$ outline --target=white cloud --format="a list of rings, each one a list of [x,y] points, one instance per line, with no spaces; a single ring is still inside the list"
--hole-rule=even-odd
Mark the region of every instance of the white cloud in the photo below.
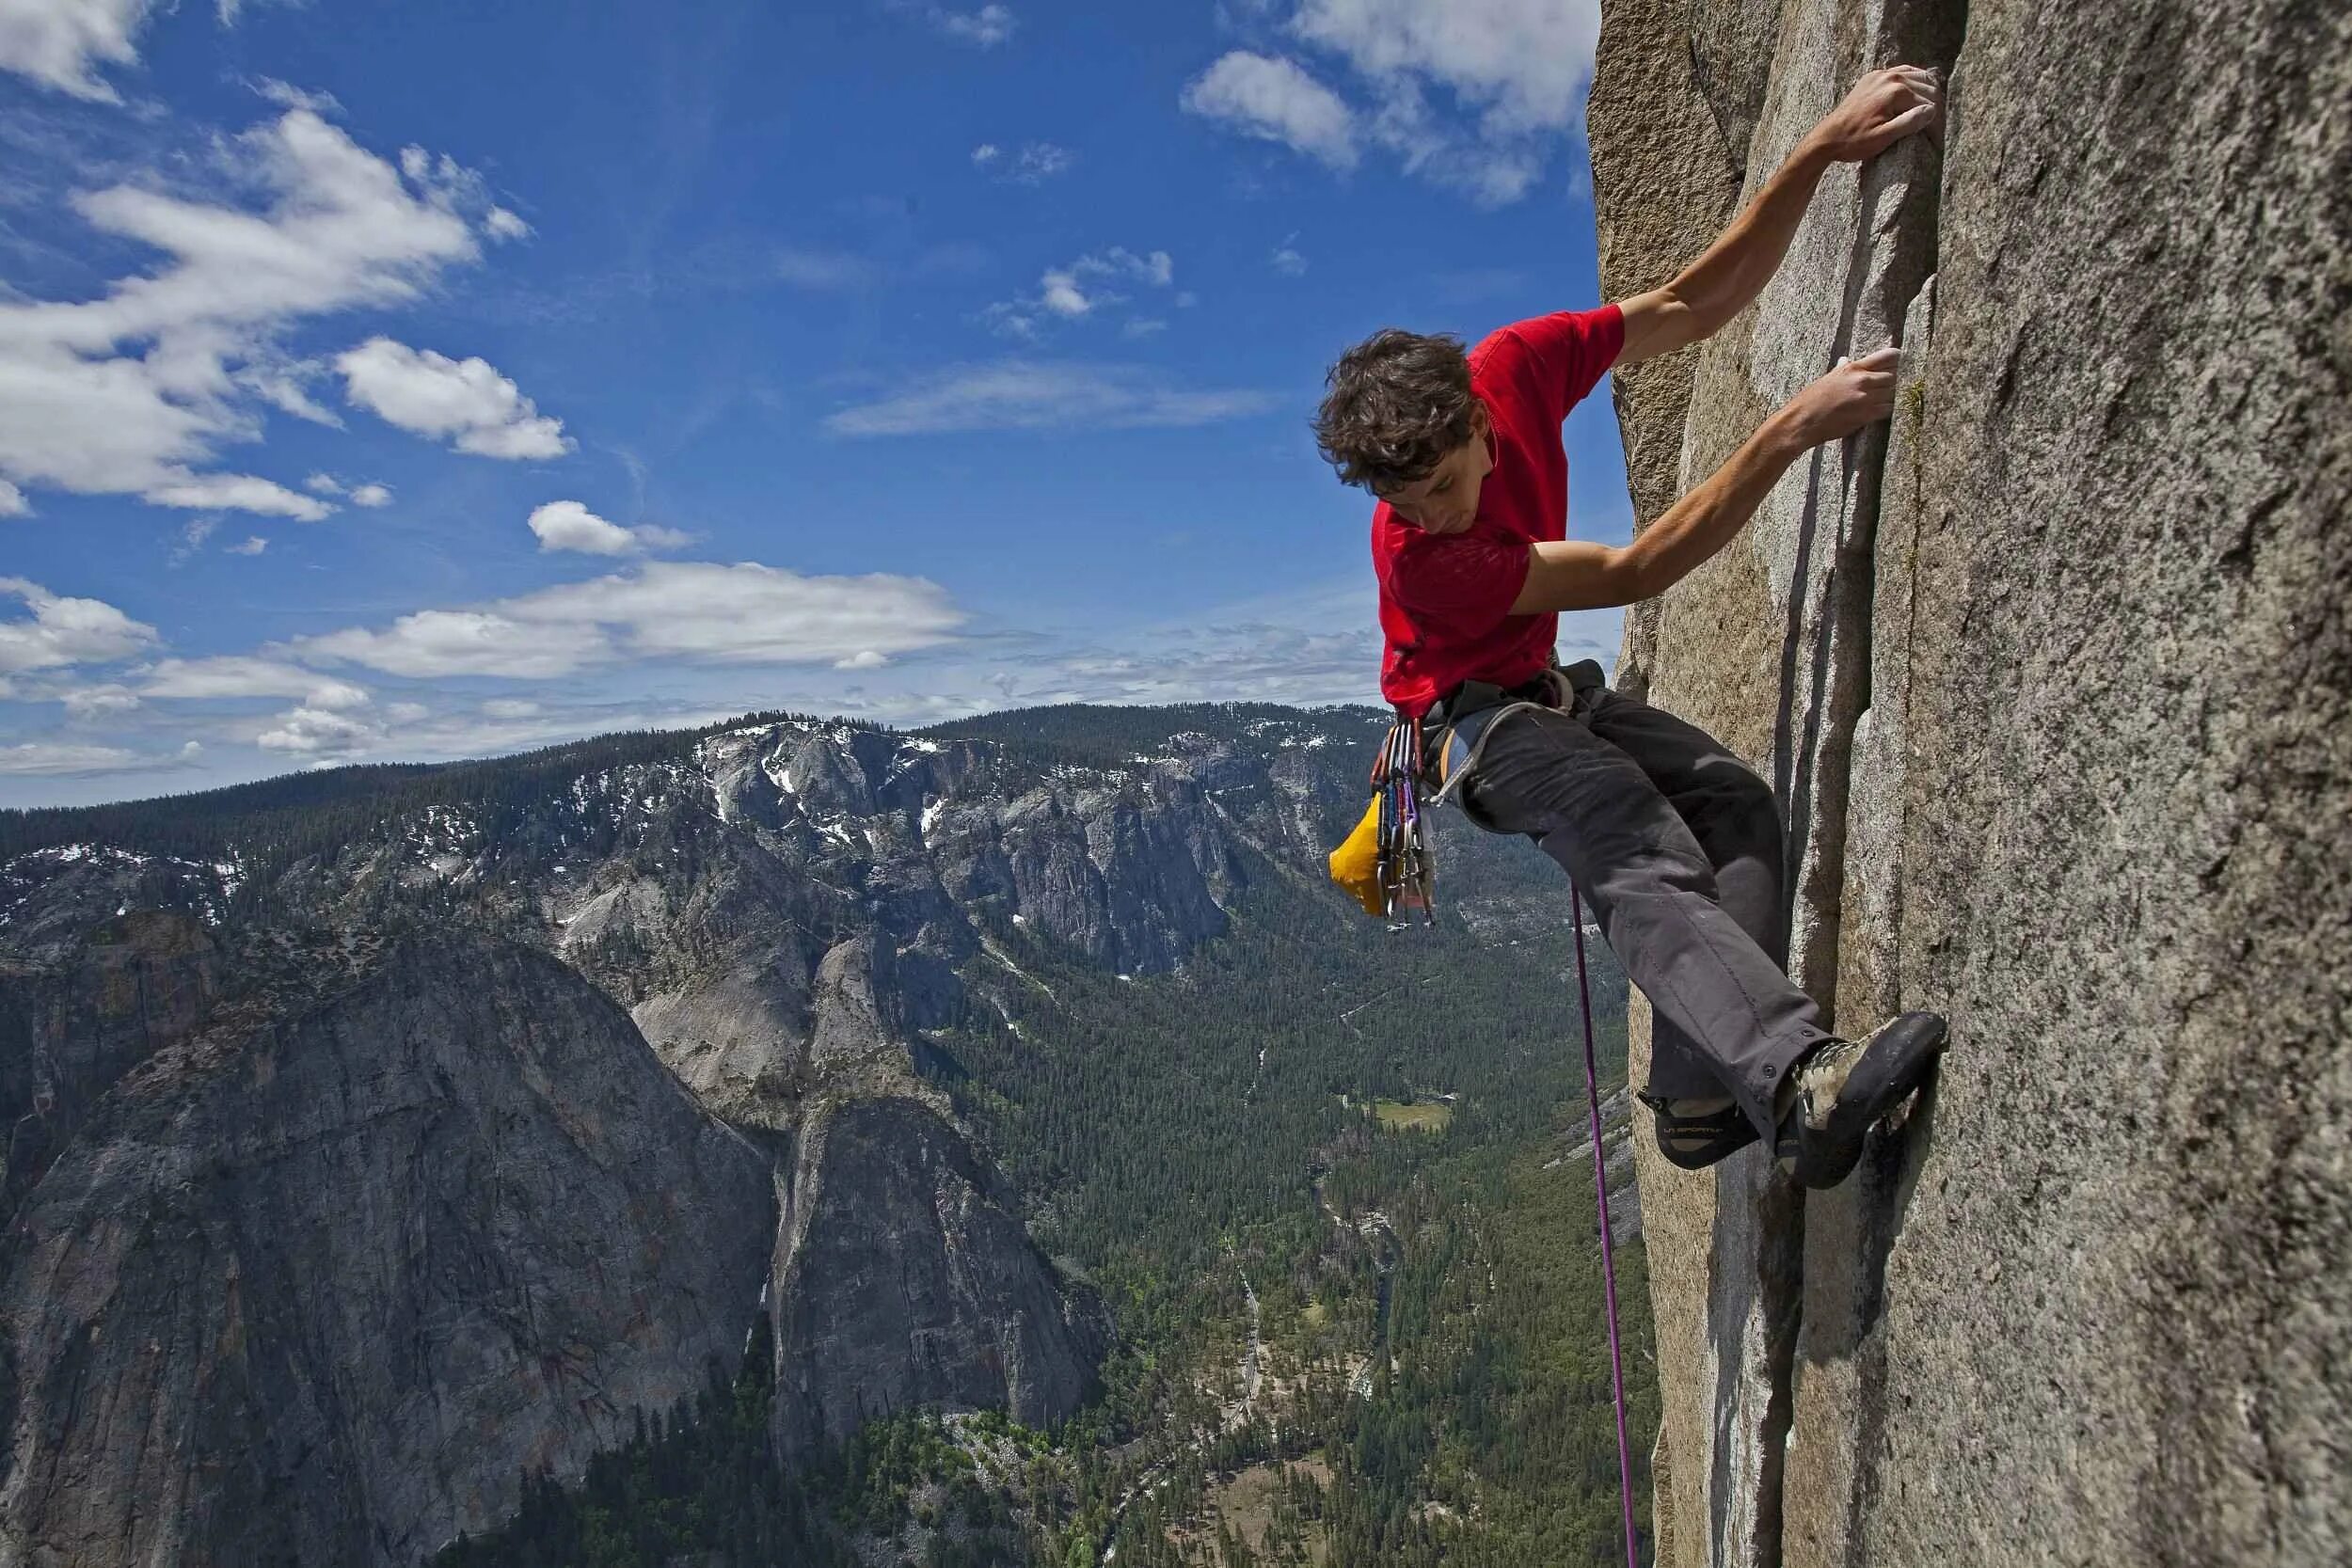
[[[334,509],[275,483],[247,475],[187,473],[158,481],[142,493],[141,499],[157,505],[186,509],[227,509],[316,522]]]
[[[307,384],[324,373],[325,366],[313,360],[279,360],[263,358],[238,368],[232,376],[237,386],[288,414],[323,426],[340,429],[343,423],[338,416],[317,404],[310,395]]]
[[[358,752],[382,737],[382,727],[372,721],[350,713],[304,705],[280,716],[275,728],[264,730],[254,736],[254,743],[260,748],[300,754]]]
[[[983,143],[973,150],[972,161],[978,167],[993,170],[1001,181],[1034,186],[1067,172],[1077,160],[1073,150],[1051,142],[1038,141],[1024,144],[1017,152],[1009,155],[995,143]]]
[[[172,564],[177,565],[200,549],[219,525],[219,518],[210,516],[199,516],[189,521],[182,530],[179,541],[172,550],[169,558]]]
[[[59,695],[70,718],[78,722],[87,722],[135,710],[141,705],[140,698],[127,688],[117,683],[69,689]]]
[[[371,694],[356,685],[280,659],[248,656],[233,656],[196,659],[166,658],[141,673],[140,694],[149,699],[207,700],[273,697],[300,698],[306,705],[318,708],[347,708],[367,705]]]
[[[924,578],[894,576],[808,577],[755,563],[649,563],[632,572],[559,586],[470,609],[420,610],[380,630],[357,628],[299,641],[294,648],[303,657],[342,660],[408,677],[468,675],[549,678],[624,660],[672,657],[706,663],[832,663],[870,650],[883,656],[934,645],[949,637],[964,619],[943,589]]]
[[[1307,259],[1294,246],[1298,234],[1295,231],[1283,240],[1271,254],[1269,261],[1274,270],[1285,276],[1295,277],[1303,275],[1308,267]]]
[[[492,699],[482,704],[482,711],[485,716],[495,719],[508,720],[533,717],[541,711],[541,705],[534,701],[515,699]]]
[[[100,663],[139,656],[160,641],[154,627],[133,620],[115,608],[95,599],[61,596],[21,578],[0,578],[0,594],[19,600],[32,612],[29,619],[0,621],[0,678],[23,672],[85,663]]]
[[[1117,245],[1105,252],[1086,255],[1063,267],[1047,269],[1041,276],[1037,296],[992,305],[985,316],[1001,330],[1025,339],[1034,336],[1040,324],[1048,317],[1070,321],[1090,316],[1100,308],[1124,303],[1128,296],[1103,286],[1104,282],[1129,281],[1164,289],[1172,285],[1172,257],[1164,249],[1139,254]]]
[[[343,107],[332,93],[307,91],[277,78],[261,77],[247,82],[248,87],[259,96],[283,109],[304,109],[326,118],[340,118]],[[221,20],[227,24],[234,22],[232,0],[222,0]]]
[[[1276,402],[1268,393],[1241,389],[1188,390],[1168,387],[1140,367],[1008,359],[991,364],[952,367],[881,400],[837,411],[824,420],[825,428],[839,436],[865,436],[1035,429],[1183,427],[1204,424],[1264,411]]]
[[[384,631],[353,628],[306,640],[296,645],[304,656],[352,662],[392,674],[413,677],[474,674],[542,679],[564,674],[612,657],[612,645],[600,626],[586,624],[554,627],[529,624],[493,609],[486,610],[422,610],[401,617]]]
[[[135,753],[120,748],[107,746],[27,742],[11,745],[0,745],[0,774],[43,776],[72,775],[114,771],[133,766],[139,760]]]
[[[22,491],[15,485],[4,480],[0,480],[0,517],[28,515],[31,509]]]
[[[603,519],[576,500],[559,500],[537,507],[528,517],[528,526],[539,540],[541,551],[570,551],[609,556],[633,554],[644,550],[675,547],[689,542],[688,536],[676,531],[652,526],[625,528]]]
[[[135,40],[153,8],[153,0],[0,0],[0,70],[16,71],[55,89],[90,101],[119,102],[119,92],[97,74],[96,66],[131,64],[136,60]]]
[[[303,481],[303,487],[318,495],[345,499],[353,504],[365,508],[380,508],[389,504],[394,497],[389,487],[379,483],[367,483],[348,487],[335,476],[323,472],[313,472]]]
[[[1372,79],[1422,79],[1448,88],[1484,116],[1482,131],[1492,138],[1565,130],[1574,122],[1591,66],[1598,30],[1599,0],[1303,0],[1290,28],[1296,37],[1345,57],[1356,70]]]
[[[930,7],[927,13],[932,24],[947,36],[986,49],[1008,41],[1017,27],[1017,19],[1007,6],[991,3],[971,11],[958,11],[938,6]]]
[[[247,4],[275,5],[294,7],[305,4],[307,0],[215,0],[215,9],[219,23],[225,27],[234,27],[241,18]]]
[[[531,226],[517,214],[503,207],[494,206],[484,215],[484,230],[493,239],[502,242],[514,241],[528,237],[532,231]]]
[[[561,420],[541,415],[512,381],[478,356],[458,361],[430,350],[421,351],[380,335],[340,356],[335,366],[345,377],[347,400],[399,427],[427,437],[449,437],[458,451],[500,459],[550,459],[573,451],[576,443],[564,435]]]
[[[1339,170],[1352,169],[1359,160],[1354,114],[1336,93],[1287,58],[1233,50],[1184,87],[1180,102],[1184,109],[1254,137],[1283,143]]]
[[[226,546],[228,553],[248,557],[259,556],[266,550],[269,541],[262,536],[254,535],[247,538],[241,544]]]
[[[850,657],[835,661],[834,668],[841,670],[863,670],[882,667],[889,662],[888,657],[874,649],[865,649]]]
[[[1344,65],[1367,101],[1353,105],[1292,58],[1234,51],[1184,90],[1183,106],[1251,135],[1281,142],[1338,168],[1352,168],[1367,144],[1391,151],[1407,172],[1465,191],[1483,205],[1504,205],[1531,190],[1580,113],[1598,31],[1598,0],[1299,0],[1284,29],[1301,44]],[[1432,93],[1450,99],[1450,112],[1432,107]]]
[[[295,109],[217,148],[224,187],[261,193],[258,203],[172,194],[156,174],[73,198],[74,210],[98,231],[159,251],[163,261],[81,301],[0,300],[0,479],[29,488],[44,485],[80,494],[132,494],[165,506],[239,509],[315,521],[332,507],[260,476],[204,472],[219,446],[261,435],[260,404],[322,416],[301,388],[305,369],[278,351],[278,336],[306,317],[410,299],[446,267],[478,259],[479,180],[452,162],[411,149],[396,170],[309,109]]]

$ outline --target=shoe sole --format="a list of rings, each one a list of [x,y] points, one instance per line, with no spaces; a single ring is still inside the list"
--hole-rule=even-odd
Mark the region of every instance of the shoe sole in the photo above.
[[[1869,1130],[1917,1088],[1948,1044],[1947,1021],[1933,1013],[1915,1012],[1899,1015],[1869,1037],[1840,1089],[1836,1106],[1822,1130],[1803,1135],[1794,1172],[1802,1184],[1818,1190],[1842,1183],[1858,1162]]]

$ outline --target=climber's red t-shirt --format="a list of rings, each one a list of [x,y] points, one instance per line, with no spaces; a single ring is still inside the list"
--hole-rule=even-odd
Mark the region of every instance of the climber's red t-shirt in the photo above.
[[[1396,516],[1384,501],[1374,512],[1371,540],[1385,643],[1381,689],[1390,704],[1416,716],[1466,678],[1511,686],[1529,680],[1549,664],[1557,633],[1557,614],[1507,614],[1526,578],[1530,543],[1565,537],[1566,464],[1561,428],[1566,414],[1614,363],[1623,344],[1623,315],[1614,304],[1589,311],[1555,313],[1506,325],[1477,344],[1469,355],[1472,392],[1486,404],[1494,432],[1494,467],[1484,482],[1472,528],[1459,534],[1433,535]]]

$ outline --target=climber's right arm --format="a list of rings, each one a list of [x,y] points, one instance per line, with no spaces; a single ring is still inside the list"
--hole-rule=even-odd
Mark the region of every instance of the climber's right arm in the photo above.
[[[1705,482],[1672,506],[1625,546],[1612,546],[1579,541],[1540,542],[1531,546],[1528,575],[1509,612],[1528,614],[1622,606],[1661,594],[1721,549],[1739,531],[1789,466],[1813,447],[1849,435],[1891,414],[1899,354],[1888,348],[1842,365],[1809,386],[1772,416]]]
[[[1718,332],[1752,302],[1777,270],[1824,171],[1835,163],[1865,161],[1902,137],[1935,127],[1942,113],[1942,85],[1931,71],[1910,66],[1898,66],[1867,73],[1838,105],[1807,134],[1716,242],[1667,284],[1620,302],[1625,335],[1617,363],[1629,364],[1670,353]]]

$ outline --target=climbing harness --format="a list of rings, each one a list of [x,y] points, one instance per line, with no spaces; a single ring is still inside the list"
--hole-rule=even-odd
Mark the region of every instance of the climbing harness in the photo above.
[[[1613,1243],[1607,1189],[1603,1134],[1581,895],[1572,888],[1572,908],[1582,1022],[1600,1248],[1603,1263],[1617,1444],[1620,1461],[1621,1503],[1628,1568],[1638,1568],[1638,1549],[1631,1497],[1631,1480],[1627,1405],[1623,1372],[1619,1309],[1613,1265]]]
[[[1427,809],[1452,799],[1476,826],[1493,830],[1459,791],[1482,759],[1486,743],[1502,720],[1522,711],[1570,709],[1578,690],[1602,682],[1598,663],[1586,661],[1565,669],[1555,665],[1514,688],[1465,681],[1432,709],[1442,727],[1432,737],[1421,718],[1401,715],[1387,733],[1371,774],[1375,796],[1350,835],[1328,857],[1329,876],[1371,913],[1388,920],[1391,931],[1406,929],[1415,911],[1433,927],[1435,865],[1424,821]]]
[[[1475,772],[1489,739],[1506,718],[1530,711],[1570,711],[1579,689],[1602,684],[1598,663],[1587,660],[1565,669],[1555,664],[1518,686],[1506,688],[1474,680],[1467,681],[1441,700],[1436,710],[1444,725],[1436,747],[1434,768],[1441,784],[1430,803],[1441,803],[1450,798],[1476,826],[1495,831],[1470,801],[1464,784]]]

